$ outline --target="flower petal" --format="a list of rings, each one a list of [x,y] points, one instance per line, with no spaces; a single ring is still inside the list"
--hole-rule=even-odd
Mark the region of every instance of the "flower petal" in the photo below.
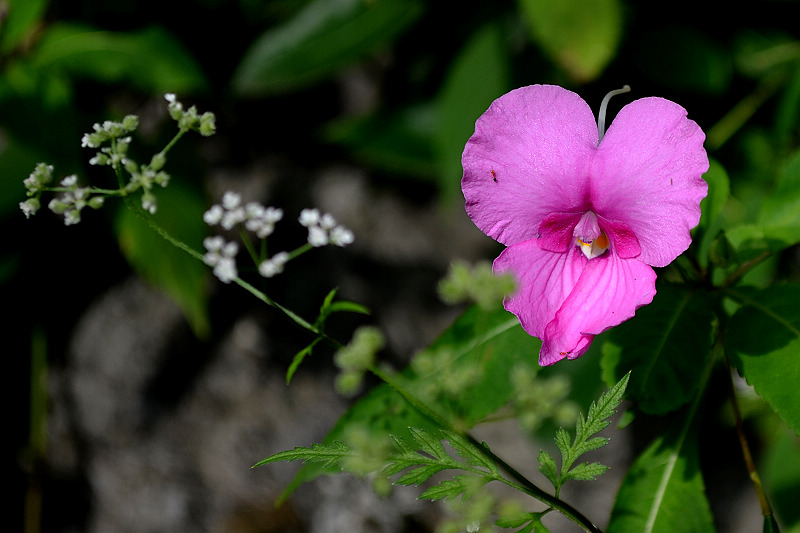
[[[700,217],[699,202],[707,195],[707,184],[701,177],[709,168],[708,158],[703,147],[705,135],[695,122],[686,118],[686,111],[675,103],[659,98],[644,98],[627,105],[617,115],[600,144],[591,166],[591,192],[592,204],[598,214],[607,219],[623,222],[632,230],[642,248],[638,259],[652,266],[666,266],[690,246],[691,240],[689,230],[698,224]]]
[[[587,182],[588,168],[598,140],[598,132],[591,109],[577,94],[556,86],[535,85],[516,89],[497,99],[477,121],[474,133],[467,143],[462,156],[463,173],[462,186],[468,215],[480,229],[503,244],[510,245],[536,237],[541,223],[551,212],[580,213],[586,211],[589,190]]]
[[[539,240],[532,239],[509,247],[494,261],[495,272],[513,272],[518,284],[517,292],[505,299],[505,308],[517,316],[526,332],[543,340],[538,363],[543,366],[550,365],[566,357],[574,359],[585,353],[595,335],[632,317],[637,308],[651,302],[655,292],[655,273],[652,268],[636,259],[623,259],[615,254],[608,253],[588,261],[576,246],[570,247],[566,253],[554,253],[541,248]]]
[[[560,307],[554,319],[546,327],[539,359],[541,365],[551,364],[563,358],[575,359],[587,351],[594,336],[633,317],[636,309],[651,302],[656,292],[655,287],[656,273],[651,267],[637,259],[623,259],[616,255],[608,253],[589,261],[569,294]]]

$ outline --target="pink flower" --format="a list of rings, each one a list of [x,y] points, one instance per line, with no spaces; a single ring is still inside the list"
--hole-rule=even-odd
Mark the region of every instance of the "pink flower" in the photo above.
[[[701,176],[710,167],[703,145],[705,135],[680,106],[662,98],[642,98],[623,107],[604,137],[587,103],[576,94],[557,86],[534,85],[515,90],[497,99],[479,119],[461,157],[464,170],[462,185],[468,215],[482,231],[507,247],[494,262],[495,272],[511,272],[517,280],[517,291],[505,299],[504,307],[517,316],[526,332],[543,340],[538,363],[548,366],[564,358],[575,359],[587,351],[594,336],[632,317],[638,307],[650,303],[655,295],[655,267],[665,267],[691,245],[690,229],[700,222],[700,201],[707,195],[707,185]]]

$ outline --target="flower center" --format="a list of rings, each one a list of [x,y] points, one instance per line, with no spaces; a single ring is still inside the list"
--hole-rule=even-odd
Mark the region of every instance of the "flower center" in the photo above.
[[[600,235],[595,239],[589,242],[585,242],[579,238],[576,237],[576,244],[580,247],[582,252],[588,259],[592,259],[601,255],[609,248],[609,240],[606,234],[601,231]]]
[[[608,249],[610,243],[607,235],[602,230],[599,225],[597,216],[593,211],[588,211],[583,214],[573,230],[573,235],[575,238],[575,244],[579,246],[587,259],[592,259],[601,255]]]

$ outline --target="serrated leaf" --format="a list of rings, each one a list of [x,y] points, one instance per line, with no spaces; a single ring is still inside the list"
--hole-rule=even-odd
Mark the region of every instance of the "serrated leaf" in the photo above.
[[[581,480],[583,481],[596,479],[597,476],[601,475],[607,471],[610,467],[599,463],[595,462],[593,463],[581,463],[575,466],[564,476],[564,480]]]
[[[424,12],[425,4],[416,0],[378,0],[371,2],[360,0],[313,0],[306,5],[292,18],[262,34],[246,52],[233,77],[234,90],[241,95],[260,96],[292,90],[321,80],[354,61],[362,59],[389,43],[398,36]]]
[[[402,476],[394,481],[393,483],[407,486],[412,485],[416,486],[426,481],[435,474],[441,471],[449,468],[449,465],[437,464],[427,464],[413,467]]]
[[[514,514],[500,516],[495,522],[496,526],[504,528],[516,528],[525,525],[536,517],[536,513],[526,512],[521,512]]]
[[[538,372],[536,356],[541,342],[523,331],[517,319],[503,310],[482,311],[476,305],[465,311],[439,338],[429,349],[437,353],[445,350],[454,355],[448,360],[453,367],[479,371],[477,382],[463,389],[459,398],[450,398],[448,403],[433,401],[428,406],[449,419],[458,419],[464,427],[473,424],[506,404],[509,400],[513,389],[510,379],[511,368],[519,364],[528,365],[531,372]],[[369,392],[351,407],[338,421],[326,438],[326,442],[339,439],[350,427],[367,427],[377,435],[393,435],[409,444],[415,441],[410,431],[411,427],[432,431],[439,431],[438,427],[408,404],[399,394],[387,385],[381,385]],[[440,374],[418,375],[408,369],[402,374],[412,391],[424,389],[440,379]],[[322,470],[315,465],[306,465],[280,497],[285,498],[299,485],[321,474]]]
[[[438,432],[430,432],[423,429],[413,427],[409,429],[414,439],[414,441],[422,451],[439,460],[449,459],[449,456],[446,452],[438,435]]]
[[[497,473],[497,465],[493,462],[487,459],[485,455],[475,449],[474,445],[459,435],[450,432],[446,437],[447,442],[451,446],[458,456],[465,460],[466,464],[473,466],[486,468],[493,472]]]
[[[636,460],[627,474],[619,491],[613,509],[606,533],[634,533],[638,532],[657,533],[713,533],[715,529],[700,470],[695,436],[689,429],[693,417],[684,417],[677,426],[669,430],[650,445]]]
[[[58,23],[49,27],[32,56],[33,65],[41,69],[67,72],[73,76],[83,76],[106,82],[116,82],[125,81],[147,92],[162,93],[166,92],[185,93],[197,92],[205,88],[206,80],[197,62],[176,38],[164,29],[157,27],[150,27],[142,30],[122,33],[102,31],[86,26]]]
[[[797,396],[797,385],[800,381],[800,308],[800,283],[760,289],[743,287],[728,290],[727,294],[743,304],[730,319],[726,332],[726,346],[733,362],[746,380],[796,434],[800,434],[800,403]]]
[[[449,501],[463,494],[463,499],[468,499],[472,494],[480,486],[480,479],[468,476],[459,475],[450,480],[445,480],[429,488],[420,495],[418,499],[440,500]]]
[[[298,461],[318,463],[327,468],[338,464],[343,459],[352,455],[352,451],[349,446],[339,441],[328,444],[320,443],[313,444],[309,447],[296,447],[293,449],[277,453],[266,458],[255,464],[254,467],[277,462],[285,462]]]
[[[553,457],[545,450],[541,450],[538,455],[539,471],[553,484],[554,488],[559,486],[559,478],[558,467]]]
[[[136,272],[143,278],[168,294],[180,307],[196,335],[202,337],[208,334],[210,327],[207,308],[208,298],[207,294],[209,269],[201,262],[175,247],[159,235],[136,214],[129,209],[120,206],[115,221],[115,228],[121,251]],[[169,187],[155,191],[158,201],[158,210],[153,218],[158,225],[176,238],[195,249],[202,249],[202,241],[208,229],[201,219],[207,205],[198,193],[173,180]]]
[[[642,411],[652,414],[662,414],[675,410],[690,400],[699,385],[706,360],[710,357],[710,350],[714,316],[713,307],[714,298],[708,292],[670,284],[659,284],[658,293],[651,304],[638,310],[635,317],[610,331],[602,348],[603,377],[607,383],[614,383],[627,372],[632,372],[627,392],[629,398],[635,400]]]

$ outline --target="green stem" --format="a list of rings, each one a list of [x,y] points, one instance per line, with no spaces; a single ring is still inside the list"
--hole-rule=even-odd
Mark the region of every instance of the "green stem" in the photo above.
[[[763,488],[763,486],[756,468],[744,430],[744,428],[733,379],[732,369],[728,360],[729,388],[732,409],[734,416],[736,429],[745,464],[758,499],[761,510],[762,516],[766,518],[772,516],[772,511]]]
[[[379,368],[373,366],[369,370],[399,394],[413,407],[436,424],[448,431],[461,435],[470,442],[474,448],[505,471],[514,481],[499,477],[498,480],[529,495],[561,513],[589,533],[603,533],[591,521],[570,505],[542,490],[523,475],[491,451],[486,445],[479,442],[468,433],[457,430],[450,422],[430,408],[404,388],[401,384],[388,373]]]

